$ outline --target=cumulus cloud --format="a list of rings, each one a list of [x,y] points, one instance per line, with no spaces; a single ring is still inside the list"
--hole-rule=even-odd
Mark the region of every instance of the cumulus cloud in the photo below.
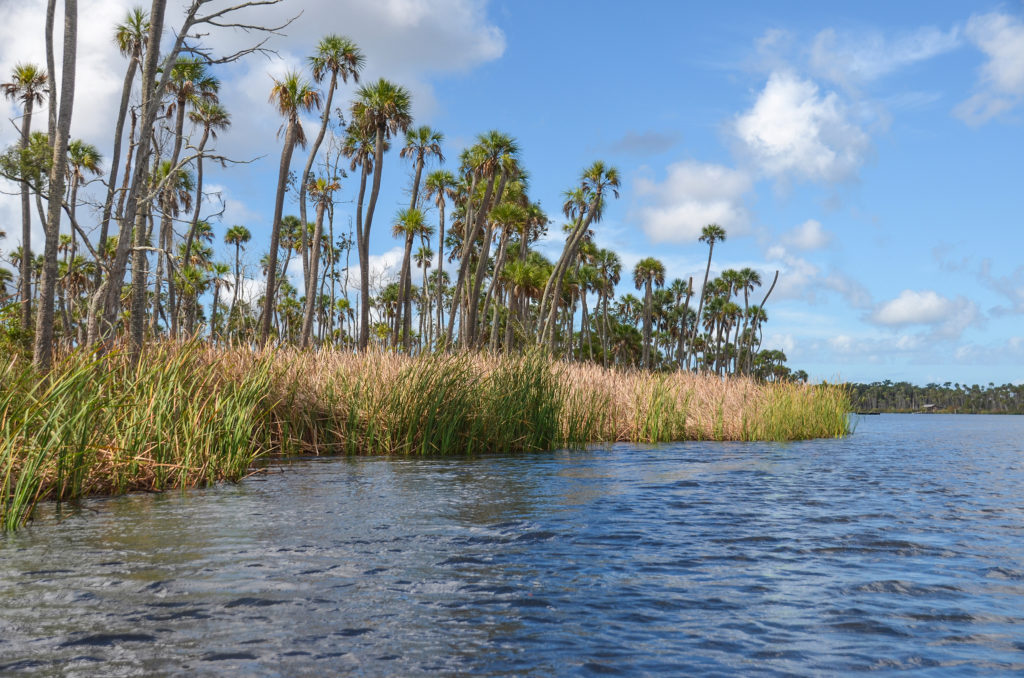
[[[719,165],[688,161],[681,161],[668,166],[665,181],[658,182],[644,176],[635,182],[635,191],[642,205],[636,210],[636,215],[647,235],[655,242],[694,242],[699,236],[703,227],[711,223],[718,223],[732,236],[746,231],[749,221],[749,215],[743,203],[744,197],[752,189],[752,178],[745,172]]]
[[[954,114],[970,125],[979,125],[1017,105],[1024,96],[1024,23],[1018,18],[998,12],[972,16],[965,29],[966,38],[988,56],[988,60],[981,68],[977,92],[954,109]]]
[[[865,309],[873,306],[872,297],[862,284],[836,269],[826,273],[818,266],[803,257],[794,255],[781,245],[774,245],[766,250],[766,258],[770,261],[781,263],[779,280],[774,295],[782,299],[799,299],[812,303],[819,303],[823,292],[827,290],[838,294],[853,308]]]
[[[809,250],[824,248],[831,240],[831,234],[824,230],[823,225],[818,221],[813,219],[809,219],[805,222],[784,234],[783,241],[787,244],[798,249]]]
[[[869,320],[877,324],[892,327],[902,327],[914,325],[929,325],[937,335],[952,337],[958,336],[968,327],[982,320],[979,309],[975,303],[961,296],[954,299],[947,298],[932,290],[917,291],[908,289],[901,292],[898,297],[882,304],[870,315]]]
[[[870,145],[868,135],[851,120],[851,114],[835,92],[822,93],[816,84],[787,71],[773,72],[751,109],[736,118],[732,128],[744,151],[762,172],[773,177],[825,182],[835,182],[851,178],[864,160]]]
[[[888,37],[880,31],[839,32],[831,28],[819,32],[814,38],[810,51],[810,66],[818,75],[843,85],[853,85],[877,79],[904,67],[929,59],[957,48],[961,43],[960,31],[955,27],[946,32],[934,27],[923,27],[895,37]]]

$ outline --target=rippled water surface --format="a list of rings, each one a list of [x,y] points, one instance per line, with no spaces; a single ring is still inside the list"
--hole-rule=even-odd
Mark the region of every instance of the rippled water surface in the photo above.
[[[0,539],[0,675],[56,675],[793,675],[912,671],[917,675],[1000,675],[1024,672],[1024,417],[884,416],[862,418],[851,438],[780,445],[691,443],[465,460],[336,460],[301,462],[240,484],[187,493],[90,501],[78,512],[60,517],[49,507],[30,528]]]

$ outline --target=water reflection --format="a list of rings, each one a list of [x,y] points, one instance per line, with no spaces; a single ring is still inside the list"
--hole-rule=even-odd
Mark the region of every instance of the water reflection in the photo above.
[[[942,675],[1024,671],[1019,630],[1024,622],[1023,417],[867,417],[851,439],[788,444],[621,446],[520,457],[486,457],[469,460],[317,460],[277,469],[241,484],[198,492],[86,502],[82,510],[58,520],[52,511],[27,530],[0,540],[0,675],[288,675],[351,673],[363,675],[684,674],[779,675],[914,670]]]

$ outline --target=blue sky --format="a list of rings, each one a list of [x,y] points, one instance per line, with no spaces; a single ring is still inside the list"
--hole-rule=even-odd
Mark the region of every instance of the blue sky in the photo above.
[[[766,347],[784,349],[791,364],[818,379],[1001,382],[1024,380],[1024,194],[1023,190],[1024,6],[1020,3],[867,2],[845,5],[815,2],[646,3],[432,0],[289,1],[262,14],[268,19],[304,11],[284,36],[273,41],[280,58],[250,60],[217,71],[224,83],[223,100],[236,119],[217,147],[235,158],[258,158],[250,165],[208,172],[219,195],[211,197],[211,211],[224,204],[223,226],[244,222],[259,240],[268,232],[279,149],[278,120],[266,99],[273,76],[299,64],[325,32],[348,34],[368,53],[366,78],[387,77],[411,88],[416,122],[438,128],[447,136],[446,155],[451,159],[480,132],[497,128],[518,138],[532,193],[555,220],[545,252],[558,253],[560,195],[594,159],[604,159],[622,171],[623,189],[596,230],[597,244],[617,250],[628,266],[649,254],[663,259],[670,277],[701,277],[707,251],[696,239],[701,226],[715,220],[728,231],[728,240],[716,247],[713,270],[752,265],[768,280],[779,269],[780,282],[767,305]],[[109,46],[109,29],[130,3],[123,0],[99,0],[87,15],[74,134],[107,149],[124,64]],[[41,61],[42,0],[20,3],[0,2],[0,70],[26,59]],[[372,247],[375,267],[395,260],[398,250],[385,225],[406,200],[410,166],[393,152],[385,160],[384,184]],[[15,224],[17,201],[0,195],[0,218]],[[228,33],[208,40],[227,49],[248,39]],[[0,128],[0,144],[13,143],[14,129]],[[352,207],[342,203],[337,223],[345,224]],[[343,187],[350,199],[357,182],[350,178]],[[346,109],[351,87],[340,94]],[[167,14],[172,27],[181,10]]]

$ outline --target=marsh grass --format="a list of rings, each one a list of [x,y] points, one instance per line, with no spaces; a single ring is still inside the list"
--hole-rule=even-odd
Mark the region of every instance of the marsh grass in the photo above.
[[[70,500],[87,495],[166,490],[240,479],[265,457],[337,454],[435,455],[526,452],[583,446],[597,442],[656,442],[680,440],[788,440],[846,435],[849,398],[844,388],[833,385],[770,384],[689,374],[609,370],[593,365],[555,363],[540,354],[500,357],[481,354],[434,355],[412,358],[392,354],[214,349],[197,344],[152,346],[137,364],[118,351],[99,356],[80,352],[64,357],[44,379],[17,358],[0,370],[0,521],[7,530],[25,523],[39,500]]]

